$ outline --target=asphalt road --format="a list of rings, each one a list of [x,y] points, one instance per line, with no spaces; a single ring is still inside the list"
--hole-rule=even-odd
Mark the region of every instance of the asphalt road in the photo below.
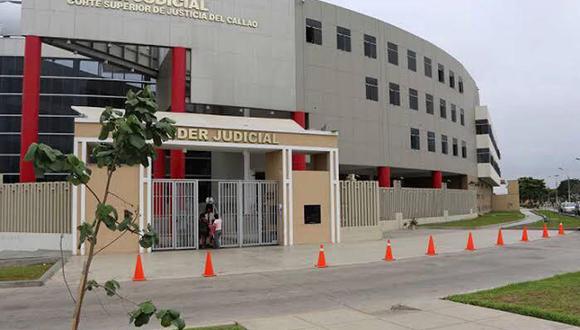
[[[580,232],[565,237],[499,248],[492,248],[470,253],[462,253],[402,260],[391,264],[380,262],[362,265],[331,268],[320,270],[315,269],[217,277],[212,279],[164,280],[139,283],[121,283],[124,294],[133,301],[154,300],[159,306],[175,308],[183,312],[188,324],[211,323],[305,312],[349,306],[355,308],[374,302],[384,303],[386,309],[398,303],[409,304],[415,301],[499,286],[509,283],[544,278],[555,274],[580,270]],[[54,285],[40,288],[0,289],[0,329],[68,329],[72,303],[63,286]],[[132,305],[89,292],[81,329],[129,329],[127,314]]]

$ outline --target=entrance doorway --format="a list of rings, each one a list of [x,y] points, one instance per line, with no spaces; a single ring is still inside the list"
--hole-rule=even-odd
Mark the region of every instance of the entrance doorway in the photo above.
[[[159,234],[159,243],[153,247],[155,251],[189,249],[199,249],[199,217],[207,202],[213,201],[215,211],[222,218],[222,247],[240,247],[274,245],[278,245],[278,223],[281,212],[281,207],[279,203],[278,183],[274,181],[214,180],[177,180],[155,179],[152,186],[153,200],[152,228]]]

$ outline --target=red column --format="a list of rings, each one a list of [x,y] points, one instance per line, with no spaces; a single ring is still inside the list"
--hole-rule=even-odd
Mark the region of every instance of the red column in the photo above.
[[[296,171],[302,171],[306,170],[306,156],[303,154],[294,153],[292,158],[293,170]],[[305,112],[299,111],[292,113],[292,119],[301,126],[301,127],[306,128],[306,116]]]
[[[35,182],[35,176],[34,169],[32,163],[24,161],[25,154],[32,143],[38,142],[38,129],[40,86],[41,62],[41,53],[42,43],[40,37],[34,36],[25,36],[25,42],[22,99],[21,134],[20,165],[20,182]]]
[[[378,176],[379,187],[384,188],[390,188],[391,186],[391,172],[390,167],[379,167],[377,168]]]
[[[165,177],[166,172],[165,159],[165,154],[164,150],[160,149],[156,149],[157,158],[154,160],[153,165],[153,177],[161,179]]]
[[[172,112],[177,112],[181,113],[185,112],[186,66],[186,49],[181,47],[175,47],[172,51],[172,101],[171,106]],[[185,178],[185,153],[181,150],[171,150],[170,155],[170,171],[172,179],[180,179]]]
[[[441,189],[442,187],[443,176],[441,171],[433,171],[432,174],[432,187],[435,189]]]

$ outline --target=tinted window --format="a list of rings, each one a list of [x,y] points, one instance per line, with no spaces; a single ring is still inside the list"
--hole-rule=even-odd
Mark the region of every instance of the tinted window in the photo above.
[[[434,100],[433,95],[429,94],[426,94],[426,112],[429,114],[434,114]]]
[[[371,58],[376,59],[377,57],[377,48],[376,39],[374,36],[366,35],[365,33],[364,38],[364,52],[365,56]]]
[[[444,83],[445,83],[445,69],[443,65],[439,64],[438,67],[438,78],[439,82]]]
[[[418,129],[412,128],[411,129],[411,133],[410,137],[411,145],[411,149],[416,150],[420,150],[420,133]]]
[[[446,101],[444,99],[440,99],[440,117],[445,119],[446,117],[447,119],[447,114]]]
[[[395,65],[398,65],[398,45],[394,44],[395,43],[388,42],[387,46],[388,52],[388,62]]]
[[[428,132],[428,151],[431,152],[436,152],[436,137],[434,132]]]
[[[460,109],[460,122],[462,126],[465,126],[465,113],[464,109]]]
[[[419,103],[418,94],[417,90],[413,89],[409,89],[409,105],[410,109],[415,110],[419,110]]]
[[[453,71],[450,71],[449,76],[449,84],[451,88],[455,88],[455,75]]]
[[[442,151],[440,151],[444,154],[448,154],[448,137],[446,135],[442,135],[442,142],[441,147]]]
[[[389,86],[389,102],[390,104],[400,106],[400,88],[398,84],[390,83]]]
[[[367,100],[369,100],[378,101],[379,97],[378,96],[378,80],[374,78],[367,77],[366,80],[366,96]]]
[[[351,50],[351,31],[348,29],[341,27],[337,27],[337,49],[348,52],[352,51]]]
[[[415,72],[416,72],[417,68],[416,52],[409,50],[407,51],[408,69]]]
[[[455,104],[451,104],[451,118],[453,122],[457,122],[457,109]]]
[[[462,158],[467,158],[467,145],[465,141],[462,141]]]
[[[430,77],[432,77],[432,61],[430,58],[426,57],[424,57],[424,72],[425,76]]]
[[[453,138],[453,156],[458,156],[458,140],[455,138]]]
[[[309,43],[318,45],[322,45],[322,26],[321,22],[311,19],[306,18],[306,41]]]

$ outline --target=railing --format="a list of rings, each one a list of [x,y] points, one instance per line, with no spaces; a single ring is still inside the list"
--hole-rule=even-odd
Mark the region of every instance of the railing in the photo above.
[[[341,219],[341,227],[364,227],[377,226],[379,219],[379,200],[378,195],[379,189],[377,181],[340,181]]]
[[[0,232],[33,233],[71,233],[71,191],[70,184],[66,182],[48,182],[46,183],[6,184],[0,184]]]
[[[477,196],[475,191],[467,190],[439,189],[394,188],[380,188],[380,217],[383,221],[396,219],[396,213],[402,214],[403,219],[443,217],[448,210],[448,216],[468,214],[475,211],[477,207]]]

